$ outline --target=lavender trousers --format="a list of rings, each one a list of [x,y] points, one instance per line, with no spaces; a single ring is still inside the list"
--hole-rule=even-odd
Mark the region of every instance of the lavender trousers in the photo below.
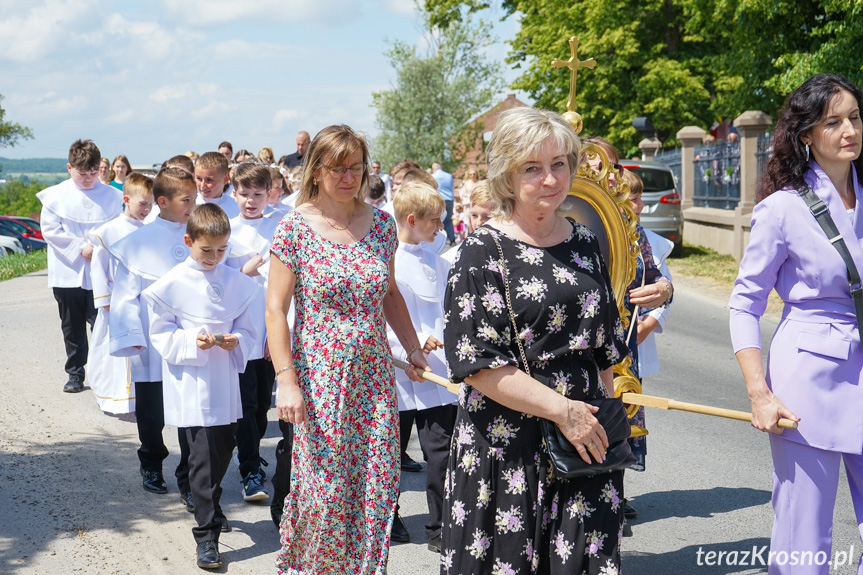
[[[771,543],[771,560],[768,575],[828,575],[830,567],[826,562],[834,559],[831,553],[834,508],[838,486],[840,467],[840,459],[844,459],[851,494],[860,532],[863,538],[863,455],[832,452],[784,439],[780,436],[771,434],[770,439],[774,471],[772,501],[775,515]],[[863,560],[858,564],[857,575],[863,575]],[[848,562],[852,562],[855,558],[849,557]]]

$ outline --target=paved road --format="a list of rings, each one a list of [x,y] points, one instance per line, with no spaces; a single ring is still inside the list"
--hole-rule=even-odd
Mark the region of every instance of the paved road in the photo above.
[[[43,273],[0,283],[0,572],[18,575],[51,573],[201,573],[193,564],[192,517],[181,508],[174,483],[168,496],[153,496],[142,491],[137,471],[135,426],[129,418],[102,415],[89,392],[70,396],[61,392],[63,351],[55,306]],[[626,492],[641,514],[623,544],[623,564],[626,575],[760,573],[762,568],[697,565],[698,551],[742,551],[767,545],[771,526],[769,453],[766,437],[743,423],[681,413],[648,411],[649,445],[648,472],[627,474]],[[727,313],[721,300],[694,294],[706,291],[679,283],[668,332],[658,339],[663,372],[646,380],[645,393],[746,410],[747,402],[727,336]],[[235,530],[220,541],[227,564],[223,573],[270,573],[279,539],[265,507],[242,502],[237,468],[232,466],[224,481],[223,506]],[[426,549],[422,536],[425,510],[423,474],[403,474],[402,514],[415,542],[392,547],[389,570],[392,575],[431,575],[437,573],[437,557]],[[848,551],[853,544],[855,562],[861,550],[847,485],[843,477],[836,512],[835,549]],[[171,427],[164,432],[172,453],[166,463],[166,472],[177,464],[176,434]],[[271,459],[277,439],[274,424],[263,442],[263,454]],[[421,457],[414,437],[410,450],[416,460]],[[846,567],[833,573],[854,574],[854,568]]]

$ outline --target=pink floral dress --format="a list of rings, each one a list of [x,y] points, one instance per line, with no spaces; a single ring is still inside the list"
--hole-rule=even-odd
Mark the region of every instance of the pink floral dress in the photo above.
[[[399,486],[399,433],[394,374],[387,338],[382,302],[389,284],[389,265],[397,246],[396,228],[388,214],[375,210],[371,229],[363,238],[352,244],[333,243],[319,236],[295,210],[282,219],[273,238],[272,251],[297,277],[295,296],[296,323],[292,341],[293,359],[310,420],[295,427],[291,492],[286,498],[281,530],[282,548],[275,562],[279,573],[313,575],[334,574],[385,574],[390,534]]]

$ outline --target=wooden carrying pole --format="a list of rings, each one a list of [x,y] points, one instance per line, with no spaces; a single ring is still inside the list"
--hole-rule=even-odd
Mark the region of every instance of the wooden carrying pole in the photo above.
[[[683,402],[672,399],[627,392],[621,395],[622,401],[626,404],[639,405],[668,410],[677,410],[732,419],[749,422],[751,423],[751,413],[728,409]],[[417,375],[430,382],[440,385],[455,394],[459,395],[459,386],[450,382],[444,378],[431,372],[425,372],[418,368],[414,368]],[[782,417],[778,423],[778,428],[797,429],[797,422]],[[393,364],[402,369],[407,369],[408,363],[393,359]]]
[[[677,401],[678,400],[627,392],[621,395],[622,401],[626,404],[638,405],[668,410],[678,410],[750,422],[752,418],[751,413],[747,412]],[[778,428],[797,429],[798,423],[782,417],[778,422]]]

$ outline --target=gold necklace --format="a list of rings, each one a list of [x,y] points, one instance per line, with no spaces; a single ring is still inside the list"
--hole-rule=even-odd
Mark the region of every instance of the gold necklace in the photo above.
[[[530,236],[536,239],[544,240],[551,236],[555,230],[556,228],[557,221],[556,216],[552,216],[554,217],[554,222],[553,226],[549,232],[546,235],[542,236],[530,234],[532,235]]]
[[[328,224],[334,229],[338,231],[344,231],[348,229],[352,225],[354,218],[354,213],[352,212],[349,218],[347,225],[344,227],[340,227],[335,224],[323,211],[319,206],[319,211],[322,216]]]

